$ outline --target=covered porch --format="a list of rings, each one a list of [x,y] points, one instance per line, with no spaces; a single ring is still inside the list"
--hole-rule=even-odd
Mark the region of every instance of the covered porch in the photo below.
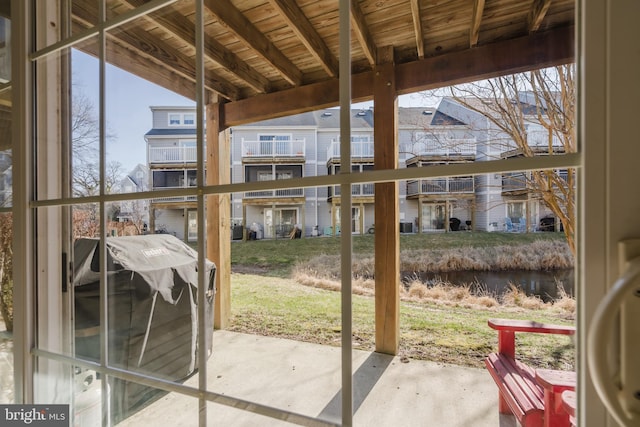
[[[197,102],[197,190],[184,189],[180,195],[191,196],[197,191],[198,251],[217,265],[214,353],[205,365],[203,333],[199,337],[200,378],[192,377],[180,393],[174,391],[125,421],[127,425],[205,425],[209,422],[222,425],[275,425],[287,421],[300,424],[498,426],[497,391],[487,372],[403,360],[398,354],[400,313],[399,300],[399,181],[515,170],[528,167],[528,163],[500,161],[484,167],[435,166],[423,171],[398,170],[398,95],[574,61],[574,1],[519,3],[507,9],[502,2],[451,3],[432,15],[427,1],[276,2],[272,1],[109,1],[105,12],[89,1],[73,2],[66,11],[46,10],[37,15],[44,22],[60,19],[71,35],[45,34],[44,47],[28,57],[39,65],[35,73],[21,64],[27,82],[68,68],[67,58],[56,53],[71,48],[96,56],[102,65],[111,64]],[[343,300],[342,347],[327,347],[227,332],[231,315],[230,194],[335,185],[341,187],[341,224],[351,223],[353,201],[349,187],[373,182],[375,193],[375,297],[376,353],[351,349],[351,240],[342,233]],[[374,102],[374,169],[370,171],[284,181],[232,182],[230,173],[231,127],[263,120],[341,105],[342,113],[359,100]],[[50,242],[38,259],[32,261],[29,244],[18,248],[17,279],[31,284],[58,282],[67,268],[57,259],[68,236],[58,232],[58,210],[77,201],[58,188],[41,188],[35,201],[27,190],[31,171],[37,177],[61,169],[66,160],[51,156],[46,170],[33,170],[28,150],[16,152],[16,164],[28,166],[18,179],[16,205],[30,214],[15,223],[20,235],[29,236],[33,223],[52,223],[38,239]],[[41,134],[54,133],[69,100],[42,82],[35,126]],[[36,358],[55,357],[62,345],[40,341]],[[59,290],[38,289],[38,300],[64,305]],[[59,145],[40,139],[35,147],[41,157],[61,151]],[[19,391],[19,401],[32,401],[35,393],[29,383]],[[107,310],[102,310],[102,349],[108,345]],[[17,356],[33,354],[27,337],[19,342]],[[16,357],[19,370],[28,372],[35,362],[26,357]],[[54,266],[32,280],[31,273],[45,261]],[[341,153],[341,166],[350,172],[350,149]],[[350,124],[348,119],[341,121],[341,135],[349,142]],[[31,307],[28,294],[18,294],[18,306]],[[22,6],[18,12],[23,21],[35,12]],[[110,376],[108,360],[103,354],[99,367]],[[28,310],[17,323],[31,327]],[[63,189],[63,177],[50,173]],[[117,200],[102,193],[99,202]],[[100,97],[106,93],[102,72]],[[28,95],[26,84],[15,92]],[[33,329],[47,338],[57,335]],[[51,317],[63,311],[56,306]]]
[[[218,330],[214,332],[213,353],[207,364],[208,391],[217,395],[207,405],[211,425],[256,426],[287,426],[292,422],[304,425],[317,425],[317,418],[339,426],[341,418],[341,348],[283,339]],[[354,425],[369,426],[392,426],[505,427],[516,426],[513,417],[497,414],[498,394],[496,385],[484,369],[469,368],[415,360],[373,352],[353,350],[353,391]],[[194,424],[198,406],[197,399],[174,393],[169,393],[119,424],[123,426],[156,425],[189,426]],[[238,402],[224,401],[227,396],[247,402],[254,412],[244,410]],[[198,379],[197,374],[184,383],[197,388]]]

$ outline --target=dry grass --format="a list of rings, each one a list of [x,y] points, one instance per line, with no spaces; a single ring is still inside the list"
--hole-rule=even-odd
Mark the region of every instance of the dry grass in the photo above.
[[[441,281],[424,283],[417,278],[400,287],[400,297],[402,301],[426,303],[436,303],[447,306],[493,310],[498,309],[520,309],[529,311],[542,310],[549,310],[566,319],[571,319],[575,317],[576,304],[575,299],[570,296],[560,287],[558,292],[561,296],[554,301],[546,302],[536,296],[530,296],[515,285],[510,284],[509,288],[501,297],[491,294],[482,285],[475,283],[460,286]],[[309,273],[298,270],[293,273],[292,279],[296,282],[303,285],[326,290],[337,291],[341,290],[341,282],[335,278],[319,277]],[[370,296],[374,295],[374,288],[375,282],[371,279],[355,278],[352,283],[353,294]]]
[[[560,297],[553,301],[546,303],[538,297],[528,295],[512,283],[503,296],[492,295],[481,284],[472,283],[461,286],[439,281],[424,283],[417,279],[418,274],[424,272],[444,272],[468,270],[477,271],[522,270],[543,270],[573,267],[573,259],[565,243],[558,241],[537,241],[524,245],[475,248],[469,247],[429,250],[420,250],[402,251],[401,256],[401,270],[415,273],[415,278],[402,286],[400,290],[401,299],[407,301],[436,302],[443,304],[463,307],[493,309],[497,307],[530,310],[551,310],[566,318],[574,318],[576,307],[575,299],[569,296],[558,283]],[[321,254],[306,262],[298,262],[292,270],[292,278],[297,282],[307,286],[336,291],[340,290],[340,256]],[[352,260],[353,292],[358,295],[374,295],[374,256],[360,255]]]
[[[442,249],[414,249],[401,252],[400,267],[403,272],[424,273],[460,271],[544,270],[573,268],[573,258],[565,242],[558,241],[536,241],[525,245],[511,246],[481,247],[466,247]],[[302,271],[311,275],[336,280],[340,278],[340,255],[319,254],[306,261],[299,262],[294,266],[292,272],[294,276]],[[355,255],[352,264],[353,277],[373,278],[375,261],[372,255]]]
[[[511,246],[481,247],[465,247],[448,249],[426,250],[413,250],[401,253],[401,267],[402,271],[427,272],[442,272],[467,270],[478,271],[519,270],[543,270],[569,268],[573,267],[573,258],[566,243],[558,241],[536,241],[525,245]]]

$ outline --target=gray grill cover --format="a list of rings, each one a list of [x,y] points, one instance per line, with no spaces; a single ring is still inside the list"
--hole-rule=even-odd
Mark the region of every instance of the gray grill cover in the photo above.
[[[183,380],[195,372],[197,360],[197,252],[176,237],[164,234],[139,236],[110,237],[106,240],[108,281],[109,361],[110,365],[174,381]],[[100,361],[99,326],[100,322],[99,239],[78,239],[74,246],[74,274],[76,353],[78,357]],[[154,389],[116,380],[113,390],[115,420],[125,417],[158,394]],[[213,314],[216,266],[207,259],[206,266],[207,287],[205,313],[207,355],[212,352]]]

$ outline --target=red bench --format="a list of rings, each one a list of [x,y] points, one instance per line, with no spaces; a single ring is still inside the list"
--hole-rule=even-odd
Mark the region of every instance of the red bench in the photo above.
[[[575,374],[557,371],[558,375],[554,375],[554,371],[545,370],[544,374],[548,384],[544,387],[536,377],[536,370],[515,359],[515,332],[522,332],[573,335],[575,331],[575,327],[545,324],[529,321],[497,319],[492,319],[488,321],[490,327],[498,331],[498,352],[490,354],[485,361],[486,367],[499,388],[499,412],[514,415],[523,427],[560,427],[569,426],[569,417],[555,402],[560,402],[560,392],[575,389]],[[554,403],[548,403],[545,407],[545,401]],[[567,380],[562,384],[561,379]],[[557,399],[554,393],[558,393]]]
[[[569,414],[569,419],[571,427],[577,427],[576,416],[576,400],[577,400],[575,391],[570,390],[566,390],[562,392],[561,397],[563,410]]]

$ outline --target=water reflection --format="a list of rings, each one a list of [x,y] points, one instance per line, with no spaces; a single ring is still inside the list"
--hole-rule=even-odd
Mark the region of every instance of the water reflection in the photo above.
[[[547,302],[561,296],[560,287],[570,296],[574,296],[574,269],[559,269],[558,270],[540,271],[517,270],[513,271],[460,271],[433,273],[426,272],[420,273],[408,273],[404,274],[406,281],[417,277],[422,281],[428,284],[437,281],[442,281],[457,285],[478,284],[492,294],[501,295],[509,288],[510,284],[517,286],[528,295],[534,295],[540,297],[543,301]]]

